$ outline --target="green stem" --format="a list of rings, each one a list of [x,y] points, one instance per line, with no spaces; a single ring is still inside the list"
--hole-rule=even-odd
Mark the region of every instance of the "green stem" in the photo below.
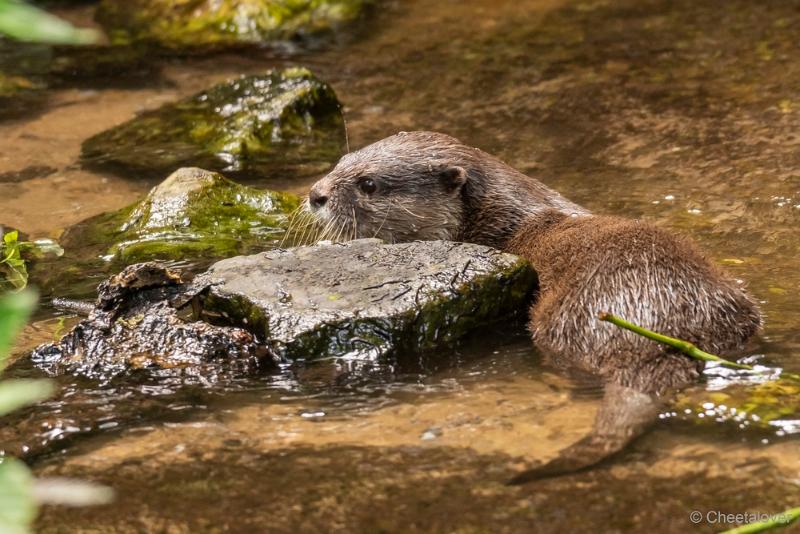
[[[752,534],[776,528],[783,528],[800,519],[800,506],[783,512],[774,516],[767,520],[753,523],[725,531],[719,534]]]
[[[705,361],[712,361],[717,362],[723,365],[735,368],[753,370],[752,366],[741,364],[727,360],[713,354],[708,353],[699,349],[692,343],[651,331],[627,321],[615,315],[606,312],[602,312],[598,315],[601,320],[609,322],[621,328],[629,330],[639,335],[672,347],[684,353],[693,358]]]

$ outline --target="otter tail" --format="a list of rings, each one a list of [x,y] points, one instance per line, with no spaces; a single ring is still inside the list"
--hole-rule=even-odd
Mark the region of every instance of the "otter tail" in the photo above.
[[[591,434],[563,450],[552,460],[520,473],[507,483],[517,485],[540,479],[553,477],[585,470],[602,462],[617,454],[636,438],[642,435],[657,418],[659,407],[656,397],[631,388],[609,383],[605,389],[603,400],[595,420]]]

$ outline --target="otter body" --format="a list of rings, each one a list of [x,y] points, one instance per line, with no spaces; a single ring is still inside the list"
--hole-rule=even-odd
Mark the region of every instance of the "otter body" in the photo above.
[[[539,274],[540,294],[531,310],[530,328],[536,345],[562,365],[576,365],[602,376],[605,380],[643,392],[658,393],[668,388],[680,387],[696,379],[704,364],[643,337],[599,321],[598,314],[607,311],[658,332],[690,341],[711,352],[724,353],[737,349],[760,328],[758,309],[737,283],[707,261],[692,242],[644,222],[604,216],[571,217],[551,210],[522,224],[505,249],[529,260]]]
[[[558,365],[578,367],[601,376],[607,384],[605,401],[591,435],[542,468],[526,473],[518,481],[575,470],[598,462],[634,438],[654,415],[654,397],[665,390],[685,385],[698,377],[703,363],[597,319],[599,312],[606,311],[653,330],[696,343],[707,351],[726,353],[741,347],[760,327],[760,314],[754,302],[734,280],[706,260],[693,243],[642,221],[594,215],[534,179],[519,172],[494,157],[446,135],[428,132],[399,133],[343,157],[331,173],[316,183],[309,192],[308,209],[329,226],[339,227],[339,233],[356,237],[378,237],[391,242],[414,240],[446,239],[489,245],[527,258],[540,276],[539,294],[530,311],[530,328],[535,344]]]

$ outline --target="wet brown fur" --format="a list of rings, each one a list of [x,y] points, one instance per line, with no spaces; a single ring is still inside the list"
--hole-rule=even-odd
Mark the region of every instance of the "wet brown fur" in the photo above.
[[[311,196],[328,198],[325,206],[315,211],[324,220],[347,226],[347,235],[382,238],[389,241],[446,239],[490,245],[528,258],[540,277],[539,295],[530,311],[530,329],[537,347],[559,365],[582,368],[603,377],[607,394],[591,435],[566,450],[555,460],[519,476],[515,483],[586,468],[621,449],[655,417],[658,393],[685,385],[697,379],[703,363],[597,319],[601,311],[610,312],[641,326],[695,343],[706,351],[724,354],[736,350],[760,328],[761,320],[757,306],[737,282],[708,261],[691,241],[641,221],[592,214],[536,180],[517,171],[492,156],[448,136],[429,132],[399,133],[343,157],[332,172],[313,186]],[[367,176],[379,185],[374,194],[364,194],[357,185]]]
[[[645,222],[605,216],[570,217],[550,210],[523,224],[505,249],[528,258],[539,274],[540,296],[532,307],[530,327],[535,343],[546,353],[566,365],[575,364],[603,376],[606,380],[644,392],[660,392],[668,388],[680,387],[696,379],[703,364],[652,341],[597,319],[599,312],[607,311],[652,330],[690,341],[710,352],[726,354],[741,347],[760,327],[760,316],[756,306],[737,283],[705,259],[694,243]]]

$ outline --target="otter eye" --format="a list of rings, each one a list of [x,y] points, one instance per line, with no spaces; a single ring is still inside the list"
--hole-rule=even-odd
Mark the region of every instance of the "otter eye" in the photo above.
[[[374,180],[370,178],[364,178],[359,181],[358,185],[362,192],[366,194],[372,194],[377,190],[377,186]]]

